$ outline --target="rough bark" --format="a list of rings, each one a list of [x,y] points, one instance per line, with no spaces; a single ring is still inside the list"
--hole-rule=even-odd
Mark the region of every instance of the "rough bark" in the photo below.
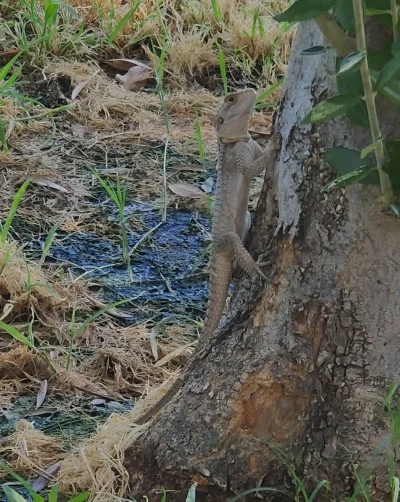
[[[368,132],[352,126],[346,118],[312,129],[299,123],[313,105],[335,93],[333,51],[314,57],[300,57],[300,50],[325,43],[314,22],[302,23],[298,29],[276,125],[284,140],[280,159],[275,168],[275,179],[265,181],[252,234],[253,252],[270,257],[269,282],[249,288],[241,287],[232,302],[226,325],[210,340],[201,344],[186,374],[182,391],[154,422],[146,435],[125,454],[133,494],[141,495],[158,486],[181,490],[196,479],[206,492],[217,488],[227,495],[259,485],[291,488],[286,469],[271,443],[280,447],[288,457],[297,459],[310,481],[330,479],[338,499],[351,489],[353,462],[366,462],[388,430],[383,398],[389,385],[400,378],[399,352],[400,228],[398,220],[384,213],[376,203],[377,190],[360,186],[324,195],[320,189],[332,175],[321,159],[321,147],[334,145],[360,149],[371,143]],[[399,112],[383,102],[380,112],[385,135],[399,129]],[[175,500],[185,499],[181,491],[175,495]],[[378,489],[386,490],[377,480]],[[282,494],[277,500],[287,500]]]

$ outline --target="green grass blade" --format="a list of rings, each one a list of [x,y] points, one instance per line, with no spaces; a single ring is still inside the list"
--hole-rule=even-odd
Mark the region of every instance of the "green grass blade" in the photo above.
[[[68,500],[68,502],[82,502],[86,501],[89,497],[90,496],[90,492],[84,492],[82,493],[81,493]]]
[[[74,339],[87,328],[89,324],[90,324],[97,318],[105,313],[110,309],[138,299],[143,293],[141,293],[134,297],[119,300],[110,304],[96,312],[92,315],[87,318],[79,327],[75,332]]]
[[[5,84],[0,85],[0,96],[1,94],[1,93],[12,86],[19,77],[22,71],[23,64],[22,66],[18,68],[8,80],[3,83]]]
[[[48,234],[45,242],[43,248],[41,257],[38,263],[38,267],[40,268],[42,267],[52,245],[56,236],[56,232],[59,226],[59,223],[55,223],[57,224],[53,225]]]
[[[33,343],[24,335],[19,331],[12,326],[11,326],[7,324],[2,321],[0,321],[0,329],[4,330],[6,332],[16,340],[30,348],[33,349],[35,348]]]
[[[54,484],[51,488],[48,495],[48,502],[57,502],[58,500],[58,495],[59,489],[58,484]]]
[[[398,477],[393,477],[392,482],[393,487],[392,488],[393,495],[392,496],[392,502],[398,502],[399,500],[400,486],[400,482]]]
[[[0,82],[5,79],[5,78],[9,72],[14,63],[15,63],[22,53],[24,51],[19,51],[0,71]]]
[[[1,114],[0,115],[0,140],[2,149],[6,152],[8,151],[7,139]]]
[[[44,499],[34,491],[30,483],[24,479],[16,473],[14,471],[11,467],[3,461],[0,461],[0,468],[7,472],[10,475],[24,487],[32,497],[34,501],[35,502],[44,502]],[[3,490],[4,489],[4,485],[2,485]]]
[[[218,5],[217,0],[211,0],[212,9],[213,11],[216,22],[219,24],[223,21],[222,16]]]
[[[108,44],[112,44],[117,37],[120,32],[136,11],[140,5],[141,1],[142,0],[137,0],[133,7],[127,12],[115,27],[112,31],[108,39]]]
[[[0,237],[0,242],[4,244],[7,238],[9,230],[13,220],[18,207],[29,184],[31,183],[29,179],[22,184],[13,200],[12,204],[2,230]]]
[[[316,498],[317,495],[322,488],[327,488],[325,489],[329,490],[329,482],[326,480],[322,480],[317,484],[308,500],[308,502],[313,502]]]
[[[224,94],[227,95],[228,93],[228,85],[225,60],[224,54],[220,45],[217,41],[216,43],[218,50],[218,57],[221,76],[223,82]]]
[[[282,85],[283,81],[283,79],[280,79],[277,83],[273,85],[269,88],[262,92],[256,99],[256,108],[258,104],[259,104],[273,93],[276,89]]]

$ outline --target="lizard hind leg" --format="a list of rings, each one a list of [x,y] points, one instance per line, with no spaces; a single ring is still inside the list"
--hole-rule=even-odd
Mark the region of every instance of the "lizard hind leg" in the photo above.
[[[224,239],[228,241],[232,248],[234,255],[236,263],[249,275],[254,278],[259,275],[265,279],[267,278],[260,269],[257,263],[246,249],[242,241],[237,233],[233,232],[229,232],[224,235]]]

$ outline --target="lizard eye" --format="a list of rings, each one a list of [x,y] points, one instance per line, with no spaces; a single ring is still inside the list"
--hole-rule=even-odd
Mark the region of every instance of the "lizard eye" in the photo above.
[[[235,97],[234,96],[230,96],[228,99],[228,102],[233,103],[235,101]]]
[[[219,117],[218,122],[221,126],[224,122],[224,119],[221,117]]]

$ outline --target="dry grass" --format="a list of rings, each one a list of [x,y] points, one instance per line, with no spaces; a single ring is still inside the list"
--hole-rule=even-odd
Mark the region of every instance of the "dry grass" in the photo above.
[[[35,429],[34,425],[26,420],[20,420],[16,425],[15,432],[4,441],[0,447],[0,456],[9,460],[12,464],[14,469],[23,475],[35,473],[39,475],[43,474],[46,468],[54,464],[60,460],[66,455],[61,445],[59,439],[52,438]],[[4,477],[4,473],[0,470],[0,477]]]
[[[27,316],[32,315],[44,323],[58,311],[65,310],[69,308],[68,302],[70,298],[67,292],[58,285],[53,283],[50,285],[43,272],[33,265],[28,264],[20,250],[16,245],[7,242],[4,244],[0,244],[0,296],[2,303],[3,315],[1,316],[3,320],[8,321],[18,316],[20,320],[23,315]]]
[[[223,20],[217,24],[210,0],[165,1],[157,11],[157,0],[143,0],[135,13],[122,29],[112,47],[104,42],[133,3],[116,0],[71,0],[72,4],[98,38],[100,47],[90,47],[74,42],[75,23],[69,20],[51,41],[52,49],[39,55],[32,48],[31,61],[37,68],[26,68],[27,82],[19,90],[32,98],[45,97],[53,107],[69,102],[71,108],[53,120],[47,116],[21,123],[12,119],[43,113],[43,108],[33,104],[22,104],[14,95],[0,100],[0,114],[8,127],[10,152],[0,152],[2,205],[0,216],[4,219],[19,184],[32,174],[50,179],[66,189],[67,193],[33,184],[29,187],[18,211],[20,217],[31,222],[59,223],[65,232],[88,231],[107,236],[116,229],[103,220],[90,203],[95,182],[87,167],[104,168],[107,154],[108,167],[128,169],[122,178],[132,200],[150,200],[154,207],[162,207],[162,157],[150,149],[164,145],[167,132],[153,71],[143,91],[126,91],[115,79],[116,70],[105,64],[109,58],[130,57],[157,66],[165,28],[168,38],[163,87],[171,127],[169,138],[172,151],[191,158],[199,153],[194,131],[196,111],[199,116],[202,138],[208,159],[216,158],[216,142],[211,120],[219,104],[222,87],[216,40],[224,52],[230,88],[240,88],[250,84],[262,90],[275,83],[285,72],[292,34],[282,32],[271,16],[284,9],[288,0],[261,1],[216,0]],[[193,350],[194,332],[178,326],[167,329],[157,340],[158,362],[154,357],[149,326],[119,327],[108,314],[91,324],[74,342],[71,369],[66,369],[71,323],[71,304],[76,301],[79,323],[89,315],[93,307],[85,295],[91,285],[90,281],[75,283],[61,269],[46,273],[27,261],[15,244],[0,245],[0,266],[9,255],[9,262],[0,275],[0,316],[5,312],[4,321],[23,331],[29,322],[33,322],[35,339],[54,367],[50,368],[45,360],[14,341],[6,333],[0,332],[0,408],[7,406],[23,392],[36,393],[43,378],[49,379],[49,393],[62,394],[67,401],[78,395],[85,398],[96,396],[117,400],[128,395],[141,398],[132,413],[123,416],[113,415],[98,433],[78,446],[67,456],[56,440],[35,430],[22,420],[0,451],[18,471],[26,475],[40,472],[50,464],[66,457],[59,475],[60,488],[65,492],[92,491],[94,500],[113,500],[126,494],[127,479],[123,464],[124,452],[148,427],[135,425],[135,421],[152,406],[186,364]],[[264,133],[269,131],[272,111],[254,113],[252,127]],[[17,47],[19,42],[0,24],[0,41],[4,50]],[[169,206],[197,208],[196,204],[169,193]],[[167,170],[168,181],[188,181],[197,179],[193,176]],[[20,8],[19,0],[7,0],[0,10],[5,15]],[[264,30],[251,32],[256,9]],[[68,57],[59,57],[60,48],[68,42],[72,48]],[[252,189],[251,204],[253,208],[261,185],[260,180]],[[71,93],[82,83],[86,83],[74,100]],[[140,222],[130,221],[132,229],[140,228]],[[50,136],[49,146],[44,151],[43,146]]]
[[[153,407],[171,384],[172,380],[166,382],[160,387],[152,390],[147,397],[136,404],[134,410],[128,415],[123,416],[113,415],[97,434],[78,447],[64,460],[58,476],[58,481],[63,492],[71,494],[86,490],[91,491],[93,501],[111,500],[115,497],[125,497],[128,487],[128,476],[123,464],[125,451],[147,430],[150,421],[143,425],[137,425],[137,420]]]

